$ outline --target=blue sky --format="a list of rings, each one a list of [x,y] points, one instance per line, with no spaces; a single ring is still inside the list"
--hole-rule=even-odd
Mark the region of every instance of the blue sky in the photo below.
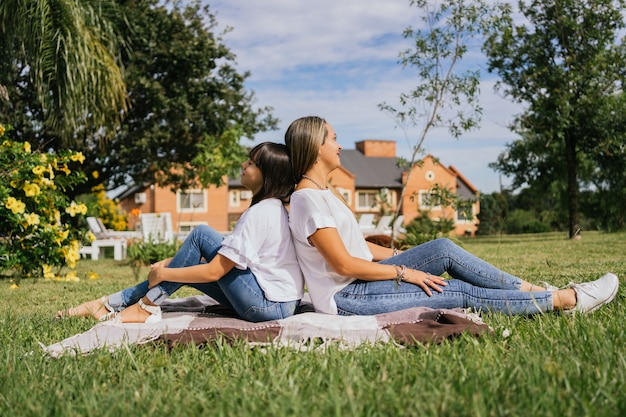
[[[271,106],[275,117],[280,118],[279,131],[261,133],[255,138],[256,142],[268,140],[283,142],[283,134],[291,121],[305,115],[321,115],[333,126],[343,147],[352,150],[355,142],[366,139],[396,140],[398,156],[410,157],[409,144],[415,144],[417,130],[405,132],[397,128],[391,117],[377,108],[380,103],[398,104],[399,94],[410,91],[417,83],[415,70],[403,69],[398,62],[398,53],[410,45],[401,35],[406,27],[420,25],[419,10],[405,0],[318,0],[314,2],[301,0],[225,0],[209,2],[212,13],[216,14],[219,31],[228,26],[234,29],[224,36],[224,42],[237,57],[238,71],[251,71],[246,87],[255,92],[258,106]],[[477,50],[472,59],[464,64],[479,70],[482,76],[480,104],[484,108],[480,130],[467,133],[457,140],[450,137],[445,129],[432,131],[424,145],[426,152],[438,157],[444,165],[455,165],[483,194],[499,190],[501,180],[504,187],[510,182],[488,167],[516,136],[507,128],[514,116],[524,109],[494,91],[495,77],[487,73],[483,58]]]

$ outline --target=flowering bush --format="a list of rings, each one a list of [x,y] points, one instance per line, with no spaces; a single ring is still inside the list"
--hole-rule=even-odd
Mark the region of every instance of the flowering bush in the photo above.
[[[75,266],[80,257],[79,251],[82,243],[93,236],[78,227],[79,222],[87,210],[84,204],[69,200],[65,192],[87,179],[83,173],[72,168],[84,162],[84,157],[80,152],[64,151],[56,153],[45,153],[32,151],[29,142],[14,142],[5,136],[10,127],[0,125],[0,276],[12,276],[18,279],[29,276],[56,279],[77,280]],[[71,270],[62,278],[59,272],[66,266]]]

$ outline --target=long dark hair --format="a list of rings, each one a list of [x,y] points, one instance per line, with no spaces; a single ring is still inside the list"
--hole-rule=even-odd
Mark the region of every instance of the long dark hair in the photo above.
[[[295,187],[294,178],[291,164],[287,147],[283,144],[268,142],[264,142],[255,146],[249,153],[249,157],[259,169],[263,176],[263,183],[261,189],[253,197],[251,201],[251,206],[267,198],[276,198],[281,200],[285,203],[289,202],[289,198]]]

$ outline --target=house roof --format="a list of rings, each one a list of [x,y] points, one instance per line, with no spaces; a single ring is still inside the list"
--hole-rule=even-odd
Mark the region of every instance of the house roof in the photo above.
[[[368,188],[366,187],[379,188],[385,187],[392,188],[399,188],[402,184],[402,171],[396,164],[398,158],[392,157],[367,157],[357,150],[350,150],[342,149],[340,153],[342,167],[344,168],[355,176],[355,186],[358,188]]]

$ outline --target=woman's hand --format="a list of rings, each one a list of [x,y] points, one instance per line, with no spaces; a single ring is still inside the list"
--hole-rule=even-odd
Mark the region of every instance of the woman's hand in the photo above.
[[[150,265],[151,269],[156,268],[165,267],[169,266],[170,261],[171,263],[172,258],[166,258],[166,259],[158,261]]]
[[[446,280],[439,276],[433,275],[429,273],[424,272],[412,269],[406,268],[403,281],[406,282],[411,283],[420,287],[424,290],[428,296],[432,296],[431,288],[438,292],[443,292],[442,286],[447,286]]]
[[[162,276],[162,271],[166,268],[165,261],[160,261],[151,265],[151,269],[148,275],[149,289],[157,285],[163,281]]]

